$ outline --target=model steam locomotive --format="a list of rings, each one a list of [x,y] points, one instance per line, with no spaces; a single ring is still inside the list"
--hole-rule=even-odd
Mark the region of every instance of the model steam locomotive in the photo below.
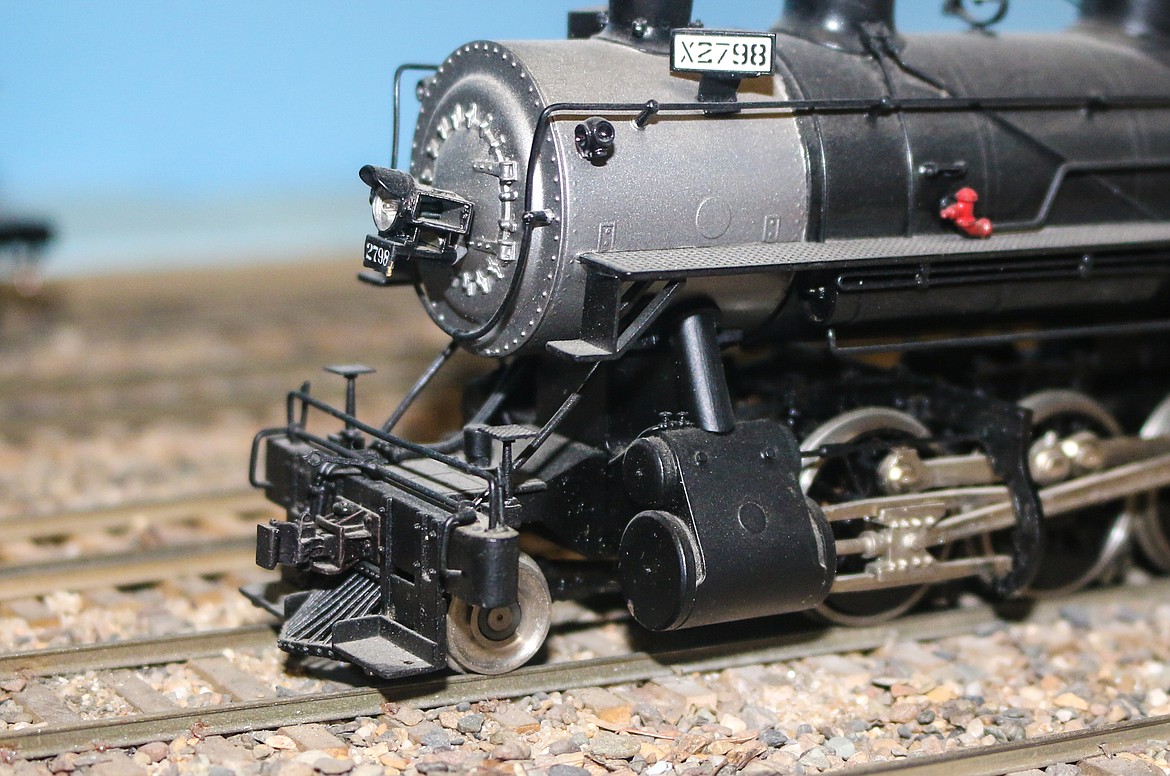
[[[376,231],[365,242],[365,279],[381,286],[409,285],[451,342],[385,424],[355,418],[355,381],[365,367],[333,367],[349,384],[345,410],[301,390],[289,394],[287,424],[256,436],[251,478],[288,516],[258,529],[257,562],[284,569],[284,595],[266,587],[250,593],[284,619],[279,642],[288,651],[337,658],[389,678],[443,667],[490,673],[515,669],[539,650],[548,629],[551,599],[620,594],[641,626],[665,630],[806,610],[838,623],[878,622],[911,609],[932,586],[967,580],[998,596],[1061,594],[1114,573],[1134,542],[1153,566],[1170,571],[1170,401],[1163,400],[1170,379],[1170,0],[1084,0],[1078,25],[1059,35],[997,36],[960,1],[946,3],[976,28],[963,34],[900,35],[893,24],[893,0],[787,0],[773,32],[702,30],[687,0],[612,0],[607,13],[574,15],[568,41],[465,44],[423,79],[409,172],[365,166]],[[437,444],[422,445],[392,434],[401,414],[458,347],[499,362],[491,377],[467,387],[465,426]],[[319,416],[333,416],[334,434],[309,430]]]

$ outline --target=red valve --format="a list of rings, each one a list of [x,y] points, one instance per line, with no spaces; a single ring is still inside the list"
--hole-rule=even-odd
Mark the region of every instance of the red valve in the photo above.
[[[993,229],[992,222],[986,218],[976,218],[974,214],[974,207],[979,198],[978,194],[973,188],[965,187],[956,192],[952,203],[942,208],[940,212],[940,217],[945,220],[953,221],[955,226],[971,237],[984,238],[991,236]]]

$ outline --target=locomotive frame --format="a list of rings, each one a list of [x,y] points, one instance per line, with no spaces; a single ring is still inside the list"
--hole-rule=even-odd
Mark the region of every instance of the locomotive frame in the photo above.
[[[541,648],[553,599],[619,592],[643,626],[661,631],[803,610],[845,624],[889,619],[916,605],[931,586],[973,579],[997,596],[1059,594],[1112,574],[1134,536],[1154,566],[1170,571],[1170,511],[1158,491],[1170,484],[1170,348],[1157,337],[1170,329],[1170,214],[1161,203],[1170,185],[1170,72],[1170,2],[1103,0],[1085,3],[1083,27],[1109,37],[1091,53],[1109,60],[1111,82],[1139,84],[1132,92],[1086,90],[1074,81],[1095,72],[1071,43],[1035,44],[1034,68],[1069,74],[1045,94],[1024,77],[991,97],[943,83],[948,41],[904,41],[892,26],[892,0],[787,0],[770,87],[780,99],[751,99],[737,72],[698,77],[647,75],[690,19],[690,2],[612,0],[605,25],[574,22],[594,39],[574,45],[634,74],[610,93],[653,86],[662,99],[589,101],[532,96],[538,85],[571,95],[583,82],[557,72],[557,44],[468,43],[426,80],[411,172],[364,167],[377,233],[367,237],[366,282],[412,286],[450,341],[385,423],[373,425],[355,415],[358,364],[329,368],[347,381],[346,408],[331,407],[303,388],[288,395],[286,424],[256,435],[249,476],[289,517],[258,528],[257,563],[285,569],[284,585],[247,591],[284,620],[279,643],[285,650],[346,660],[389,678],[443,667],[496,674],[518,667]],[[469,387],[467,420],[459,433],[428,446],[393,435],[402,415],[458,347],[501,361],[492,379]],[[703,165],[735,153],[720,144],[741,135],[778,148],[731,169],[678,230],[659,229],[693,206],[682,169],[654,167],[684,139],[716,146],[693,152]],[[561,548],[536,560],[521,550],[529,534]],[[316,413],[342,425],[326,436],[308,430]],[[968,39],[957,57],[979,57],[990,44]],[[976,186],[994,194],[978,219]],[[399,82],[407,64],[395,73],[395,152]],[[1120,127],[1114,154],[1099,148]]]

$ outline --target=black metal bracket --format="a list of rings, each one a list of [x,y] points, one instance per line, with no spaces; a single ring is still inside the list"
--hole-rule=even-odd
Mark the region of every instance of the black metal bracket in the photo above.
[[[703,109],[706,114],[731,113],[740,111],[737,103],[737,95],[742,79],[738,77],[714,74],[705,74],[700,78],[697,96],[698,102],[709,105]]]
[[[630,349],[655,322],[686,283],[685,279],[672,280],[651,296],[642,309],[622,327],[621,322],[621,281],[613,276],[591,271],[586,280],[586,295],[581,330],[583,335],[582,339],[551,341],[546,346],[550,352],[577,362],[590,362],[614,360]]]
[[[1030,474],[1028,455],[1028,443],[1031,427],[1031,412],[1015,404],[991,400],[950,386],[937,385],[933,391],[937,397],[932,404],[943,409],[949,421],[959,428],[971,431],[979,440],[991,463],[993,470],[1007,487],[1012,502],[1016,523],[1011,532],[1011,569],[1004,575],[991,581],[992,589],[997,596],[1009,597],[1026,588],[1036,576],[1043,551],[1042,507]]]

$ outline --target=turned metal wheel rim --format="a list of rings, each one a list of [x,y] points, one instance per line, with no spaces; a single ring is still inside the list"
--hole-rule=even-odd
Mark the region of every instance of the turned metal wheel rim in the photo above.
[[[891,408],[867,407],[846,412],[831,419],[818,427],[802,441],[802,452],[813,451],[825,445],[849,442],[864,434],[886,431],[903,433],[913,437],[926,438],[930,436],[929,429],[911,415]],[[897,618],[918,604],[928,591],[930,585],[919,585],[916,589],[900,588],[908,591],[906,597],[895,605],[865,616],[842,611],[831,604],[834,594],[809,612],[816,617],[835,624],[851,626],[864,626],[876,624]],[[801,468],[800,483],[803,492],[808,493],[822,467],[823,461],[818,461]]]
[[[549,629],[551,613],[551,597],[547,582],[539,567],[528,555],[520,554],[518,579],[518,602],[517,606],[487,610],[452,597],[447,616],[447,641],[448,663],[452,669],[460,672],[493,675],[506,673],[517,669],[533,657],[543,645]]]
[[[1139,498],[1139,506],[1133,514],[1133,531],[1138,544],[1147,560],[1163,573],[1170,572],[1170,539],[1161,523],[1158,491],[1150,491]],[[1140,436],[1146,439],[1170,435],[1170,395],[1168,395],[1152,412],[1141,429]]]
[[[1080,575],[1061,586],[1050,588],[1029,587],[1024,591],[1028,596],[1036,598],[1058,597],[1067,595],[1099,579],[1116,566],[1129,545],[1133,520],[1130,516],[1137,511],[1136,499],[1132,497],[1125,500],[1125,507],[1114,520],[1103,542],[1096,560]],[[1079,414],[1100,424],[1113,436],[1119,436],[1124,433],[1119,423],[1100,403],[1085,394],[1067,390],[1049,390],[1033,394],[1020,401],[1020,405],[1032,411],[1034,425],[1039,425],[1061,414]]]

